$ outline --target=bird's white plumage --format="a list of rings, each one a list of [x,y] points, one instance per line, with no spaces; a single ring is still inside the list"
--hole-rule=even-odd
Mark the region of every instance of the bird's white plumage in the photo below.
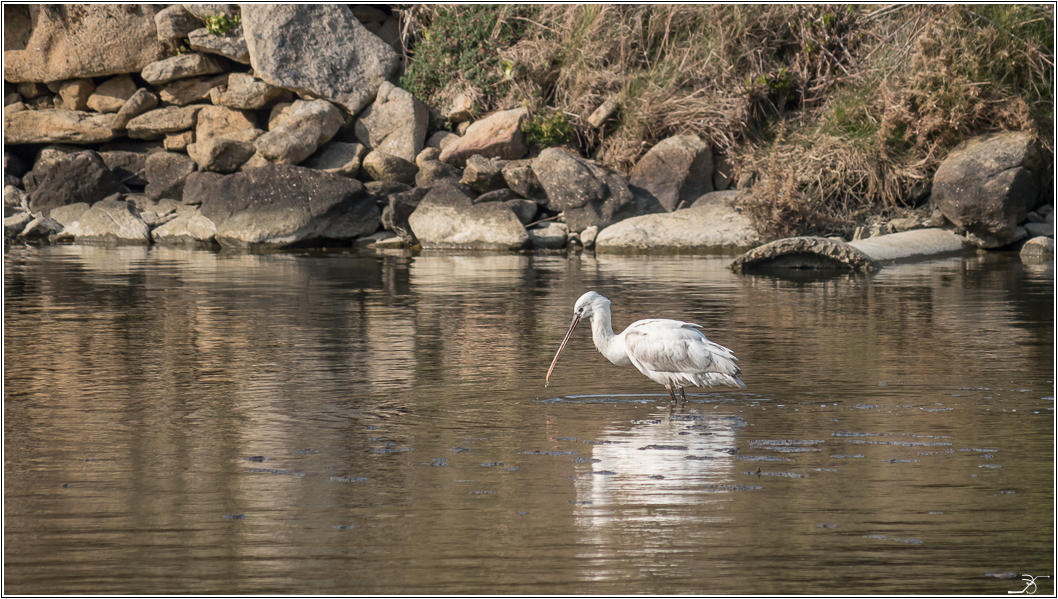
[[[617,336],[612,330],[609,300],[593,291],[589,291],[580,297],[575,304],[573,322],[556,355],[548,374],[549,378],[561,352],[579,321],[588,317],[592,322],[593,340],[600,353],[616,365],[631,364],[653,381],[666,386],[670,391],[690,386],[707,387],[725,385],[746,388],[740,377],[741,371],[735,363],[737,359],[729,349],[708,340],[697,324],[665,319],[648,319],[635,322]]]

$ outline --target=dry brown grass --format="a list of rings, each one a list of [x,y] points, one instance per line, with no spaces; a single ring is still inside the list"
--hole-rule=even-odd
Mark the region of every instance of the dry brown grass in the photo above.
[[[734,164],[735,177],[752,174],[758,182],[743,207],[772,236],[806,233],[845,233],[868,215],[899,209],[915,198],[948,151],[968,136],[995,130],[1033,131],[1053,153],[1054,9],[1049,5],[964,6],[926,5],[501,5],[498,22],[518,26],[517,41],[497,50],[510,73],[502,95],[483,93],[482,104],[497,108],[522,105],[539,114],[565,113],[573,132],[573,145],[582,153],[626,173],[652,145],[671,135],[692,133],[707,139]],[[587,124],[587,118],[607,97],[616,97],[620,106],[616,117],[599,130]],[[411,10],[420,24],[429,22],[431,7]]]

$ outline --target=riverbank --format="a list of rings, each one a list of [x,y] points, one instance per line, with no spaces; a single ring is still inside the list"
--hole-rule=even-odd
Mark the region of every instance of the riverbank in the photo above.
[[[646,127],[639,96],[621,82],[637,72],[626,64],[608,84],[571,105],[563,103],[576,85],[543,79],[524,52],[529,47],[550,48],[550,65],[568,75],[572,66],[534,26],[577,18],[595,28],[637,15],[674,35],[681,29],[656,7],[547,7],[527,16],[510,7],[281,6],[235,5],[19,5],[4,8],[11,47],[5,51],[4,166],[5,240],[38,242],[198,244],[255,249],[360,243],[492,250],[593,248],[598,239],[600,251],[731,251],[754,247],[788,232],[816,231],[776,188],[777,178],[744,156],[767,139],[751,132],[820,111],[802,98],[754,125],[703,126],[701,119]],[[1038,134],[1051,124],[1029,119],[1023,131],[987,134],[989,128],[1010,129],[1011,121],[997,120],[949,151],[911,196],[865,209],[855,186],[846,186],[842,203],[861,205],[845,230],[833,218],[826,233],[849,239],[928,227],[947,227],[981,248],[1007,247],[1028,237],[1053,235],[1051,162],[1053,147]],[[795,14],[802,20],[839,30],[866,16],[813,7]],[[963,193],[998,172],[1009,179],[968,200]],[[850,68],[858,52],[850,48],[830,69]],[[918,14],[914,29],[928,17],[941,24],[953,13]],[[817,205],[809,185],[793,187],[801,200]],[[118,50],[102,43],[120,32],[128,44]],[[616,139],[626,147],[640,130],[636,151],[616,152]],[[748,35],[738,43],[770,48],[768,41]],[[665,59],[687,41],[674,38]],[[872,12],[871,23],[894,14]],[[821,164],[819,178],[832,170]],[[441,35],[461,30],[462,38]]]

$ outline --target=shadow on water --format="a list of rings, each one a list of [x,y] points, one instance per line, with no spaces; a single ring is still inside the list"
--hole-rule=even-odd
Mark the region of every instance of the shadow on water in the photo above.
[[[1007,255],[956,258],[886,268],[871,276],[780,277],[735,275],[723,257],[316,251],[248,254],[153,248],[7,247],[4,270],[5,591],[16,593],[658,593],[994,593],[1020,590],[1023,573],[1053,576],[1054,264],[1025,265]],[[686,404],[670,404],[666,391],[630,367],[614,367],[594,349],[588,330],[577,330],[545,390],[543,376],[568,325],[574,300],[590,288],[612,299],[616,330],[640,318],[675,317],[702,324],[708,338],[734,350],[749,388],[689,389]]]

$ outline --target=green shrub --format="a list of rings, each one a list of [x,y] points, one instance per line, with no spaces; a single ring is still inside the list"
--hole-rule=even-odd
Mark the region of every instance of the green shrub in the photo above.
[[[232,18],[225,14],[222,14],[205,17],[206,28],[209,33],[216,35],[224,35],[232,28],[236,26],[241,21],[241,15],[236,14]]]
[[[570,141],[572,137],[572,129],[564,112],[557,110],[549,110],[524,120],[521,126],[521,130],[527,143],[539,149],[543,149],[562,145]]]

